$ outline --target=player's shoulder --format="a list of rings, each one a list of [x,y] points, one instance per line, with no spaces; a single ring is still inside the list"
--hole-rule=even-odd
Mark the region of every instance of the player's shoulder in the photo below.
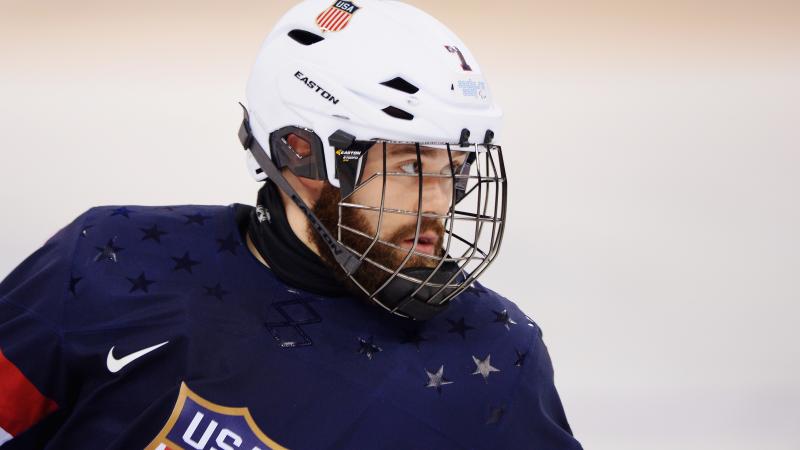
[[[202,226],[222,216],[229,215],[234,205],[203,205],[186,204],[182,205],[156,206],[134,205],[104,205],[91,207],[80,216],[87,225],[93,227],[114,227],[125,223],[134,224],[145,222],[151,222],[175,225],[197,225]]]
[[[485,323],[490,334],[500,338],[507,338],[529,342],[536,336],[541,336],[541,331],[537,323],[519,307],[516,302],[476,281],[472,286],[461,294],[455,301],[454,313],[477,324]]]
[[[180,295],[190,289],[202,291],[203,282],[217,273],[218,263],[226,254],[237,255],[242,244],[234,218],[234,205],[175,205],[171,206],[105,205],[91,208],[81,215],[81,225],[71,231],[77,238],[70,271],[71,284],[68,298],[72,299],[69,310],[73,325],[87,328],[98,322],[120,322],[125,314],[139,314],[139,309],[149,305],[143,298],[158,297],[163,308],[183,308]],[[115,311],[107,308],[111,301],[115,306]]]
[[[152,250],[154,244],[164,249],[194,241],[204,242],[202,238],[210,233],[219,233],[221,229],[229,229],[232,223],[232,206],[212,205],[183,205],[161,206],[121,205],[105,205],[92,207],[81,215],[75,258],[75,263],[86,263],[87,259],[97,261],[104,258],[114,259],[115,248],[122,248],[129,256],[132,252]],[[106,251],[101,256],[96,253]]]
[[[219,238],[226,246],[242,245],[235,233],[236,227],[233,220],[233,206],[209,205],[143,206],[106,205],[89,208],[59,229],[0,282],[0,300],[21,310],[31,312],[53,323],[61,322],[63,305],[87,304],[91,306],[91,301],[75,302],[70,301],[79,297],[106,298],[115,282],[129,292],[128,280],[138,281],[143,273],[148,276],[155,271],[169,272],[174,268],[172,257],[184,255],[187,249],[215,254],[219,248]]]
[[[73,261],[75,265],[87,267],[103,262],[117,263],[121,260],[146,262],[148,255],[163,255],[190,248],[199,251],[206,247],[213,247],[218,239],[236,241],[239,237],[234,235],[237,228],[234,219],[234,205],[187,205],[165,206],[119,205],[108,205],[92,207],[80,216],[80,226],[72,231],[78,238]]]
[[[468,300],[469,306],[477,311],[484,311],[488,310],[500,312],[505,311],[514,316],[524,318],[530,322],[534,322],[519,306],[515,301],[508,298],[496,291],[476,281],[464,292],[473,299]]]

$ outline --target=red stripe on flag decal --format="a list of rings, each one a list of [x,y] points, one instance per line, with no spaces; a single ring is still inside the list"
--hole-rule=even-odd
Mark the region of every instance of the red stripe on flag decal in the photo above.
[[[324,23],[335,11],[335,9],[334,8],[330,8],[324,12],[319,15],[317,19],[317,23],[320,24]]]
[[[342,16],[348,14],[341,11],[337,10],[335,14],[327,20],[324,26],[324,28],[326,28],[331,29],[333,24],[339,20]]]
[[[12,436],[16,436],[25,431],[45,417],[58,409],[58,405],[52,400],[44,396],[24,375],[12,362],[8,360],[0,349],[0,427]]]
[[[352,16],[351,14],[346,14],[344,17],[340,18],[337,22],[333,24],[332,29],[332,31],[338,31],[344,27]]]
[[[331,8],[319,15],[319,19],[317,19],[317,24],[321,26],[322,24],[326,22],[339,10],[335,8]]]
[[[321,22],[321,26],[323,29],[327,28],[328,23],[336,16],[338,10],[334,10],[333,9],[332,14],[327,15],[324,21]]]

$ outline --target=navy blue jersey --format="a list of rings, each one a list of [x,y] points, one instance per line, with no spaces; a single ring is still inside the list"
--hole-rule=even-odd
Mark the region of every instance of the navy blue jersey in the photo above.
[[[0,445],[4,449],[314,449],[581,449],[571,432],[554,384],[552,365],[538,327],[514,303],[477,284],[457,297],[446,311],[425,323],[395,317],[354,297],[322,297],[286,285],[252,255],[244,243],[234,217],[235,206],[186,206],[166,207],[97,207],[85,212],[19,265],[0,285]]]

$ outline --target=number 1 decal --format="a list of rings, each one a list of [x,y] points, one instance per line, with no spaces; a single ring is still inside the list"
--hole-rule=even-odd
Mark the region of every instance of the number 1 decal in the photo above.
[[[457,47],[453,46],[445,45],[445,47],[449,53],[457,54],[460,59],[461,64],[461,68],[465,71],[472,71],[472,69],[467,63],[464,56],[461,51]]]

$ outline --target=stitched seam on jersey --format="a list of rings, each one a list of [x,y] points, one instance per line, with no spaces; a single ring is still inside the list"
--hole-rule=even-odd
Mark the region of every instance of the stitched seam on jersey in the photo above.
[[[40,315],[34,311],[26,307],[8,299],[4,297],[5,298],[0,298],[0,302],[10,306],[18,309],[31,318],[38,324],[42,325],[54,335],[59,338],[59,344],[61,341],[61,336],[60,332],[56,327],[56,326],[49,321],[46,320]]]
[[[0,302],[10,305],[17,308],[26,313],[38,323],[49,329],[59,340],[59,345],[63,347],[63,324],[65,320],[64,315],[64,304],[66,300],[66,296],[65,291],[68,291],[68,287],[73,268],[79,235],[74,238],[71,250],[66,258],[69,263],[67,277],[62,283],[61,300],[59,303],[60,311],[59,318],[62,324],[62,326],[52,322],[33,310],[12,300],[7,297],[0,298]],[[83,216],[79,229],[83,229],[88,215],[95,208],[91,208],[79,216]],[[70,227],[71,223],[66,226]]]
[[[416,420],[416,422],[424,426],[432,431],[445,440],[458,445],[460,449],[467,449],[470,447],[465,447],[463,443],[450,434],[432,424],[423,421],[415,417],[414,413],[396,402],[391,398],[385,395],[385,393],[381,396],[380,400],[384,401],[389,404],[394,408],[401,411],[412,419]]]
[[[60,316],[61,320],[61,326],[59,329],[59,338],[63,350],[64,346],[64,325],[72,322],[68,321],[67,322],[65,305],[68,299],[66,294],[69,290],[68,287],[74,272],[75,260],[77,252],[78,243],[80,239],[80,232],[73,237],[72,249],[70,254],[67,277],[64,281],[66,284],[65,289],[62,289],[62,301],[60,302],[61,312]],[[78,229],[79,231],[83,230],[88,218],[92,212],[98,209],[97,207],[91,207],[83,214],[83,218]],[[63,356],[64,352],[62,350],[62,364],[63,362]]]
[[[531,357],[532,360],[527,365],[523,361],[523,365],[517,374],[517,378],[514,383],[505,399],[512,398],[508,408],[510,411],[512,406],[516,404],[516,397],[514,395],[525,378],[526,370],[532,365],[538,368],[538,363],[542,353],[541,349],[537,349],[538,351],[534,354],[525,357]],[[534,323],[534,329],[532,334],[533,336],[529,344],[530,351],[532,352],[537,341],[540,337],[539,335],[540,331],[538,325]]]
[[[33,319],[36,323],[43,326],[47,329],[59,339],[59,345],[61,341],[61,333],[57,324],[38,313],[34,310],[23,304],[21,304],[11,299],[12,296],[5,296],[0,299],[1,302],[16,308],[23,312],[29,318]],[[39,270],[34,275],[38,274],[43,270]]]
[[[465,449],[470,448],[464,446],[462,442],[440,428],[425,422],[417,418],[414,413],[395,401],[394,398],[387,395],[385,388],[390,385],[396,382],[396,380],[401,377],[401,373],[397,372],[383,380],[379,385],[373,388],[375,391],[363,410],[359,415],[359,418],[366,414],[376,402],[383,402],[389,405],[395,409],[401,411],[408,416],[438,435],[444,440],[458,445],[458,449]]]
[[[66,277],[62,286],[62,293],[60,307],[61,308],[59,334],[58,333],[60,347],[59,352],[60,365],[63,369],[65,377],[69,378],[72,371],[67,355],[67,348],[65,334],[64,330],[67,323],[73,323],[67,320],[67,313],[66,304],[70,298],[67,293],[69,290],[69,285],[74,274],[75,261],[77,252],[78,244],[81,238],[81,234],[91,214],[99,208],[91,207],[82,214],[83,218],[80,223],[77,234],[74,232],[71,252],[68,260],[69,262]],[[66,391],[62,397],[58,399],[60,408],[70,408],[74,405],[68,405],[69,394]],[[57,435],[55,434],[50,438],[52,439]]]
[[[73,238],[71,250],[66,259],[68,261],[66,279],[61,284],[62,289],[59,303],[60,313],[58,316],[61,326],[57,323],[53,323],[31,309],[12,301],[7,298],[0,298],[0,301],[24,311],[30,317],[54,334],[58,341],[59,366],[66,369],[64,337],[63,332],[63,325],[65,321],[64,312],[64,305],[67,299],[66,295],[71,277],[78,242],[80,235],[78,232]],[[55,402],[58,409],[62,409],[65,405],[66,398],[58,395],[54,392],[46,392],[49,390],[47,384],[44,386],[35,386],[39,391],[48,398]],[[83,229],[90,211],[95,208],[91,208],[82,214],[83,218],[80,222],[79,230]],[[64,228],[71,228],[71,223]],[[41,423],[42,418],[37,423]]]

